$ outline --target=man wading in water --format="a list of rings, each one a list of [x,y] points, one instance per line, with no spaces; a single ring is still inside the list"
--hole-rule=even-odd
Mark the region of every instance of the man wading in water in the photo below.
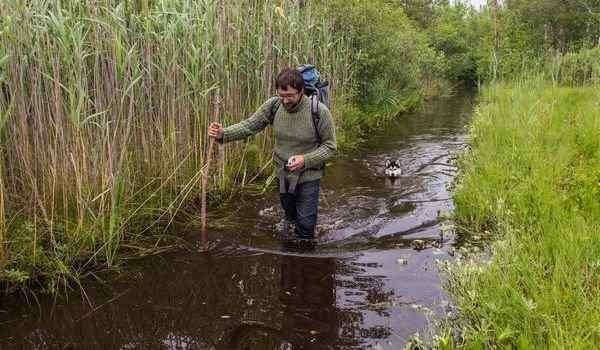
[[[265,129],[269,124],[273,125],[274,144],[273,157],[276,167],[280,198],[286,221],[295,225],[295,233],[299,239],[313,239],[317,218],[320,184],[320,179],[324,174],[324,162],[332,157],[336,150],[335,130],[330,112],[325,105],[317,101],[311,106],[314,97],[309,97],[304,94],[304,81],[301,73],[294,69],[286,68],[279,73],[276,79],[277,97],[270,98],[249,118],[241,122],[225,128],[220,123],[210,123],[208,134],[219,142],[225,143],[246,138]],[[318,107],[319,121],[314,120],[313,109]]]

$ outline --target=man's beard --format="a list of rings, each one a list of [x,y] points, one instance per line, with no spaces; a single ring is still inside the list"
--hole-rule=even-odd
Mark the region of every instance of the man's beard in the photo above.
[[[289,104],[283,103],[282,102],[283,107],[288,111],[289,111],[295,108],[302,100],[302,98],[300,98],[297,102],[293,103],[287,103]]]

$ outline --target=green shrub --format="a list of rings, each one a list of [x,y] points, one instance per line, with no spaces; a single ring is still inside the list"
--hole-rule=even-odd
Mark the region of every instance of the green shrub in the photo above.
[[[355,80],[358,86],[356,103],[369,114],[378,113],[388,115],[394,115],[411,107],[415,94],[421,95],[422,79],[425,75],[435,75],[439,59],[435,51],[429,45],[427,36],[407,17],[401,7],[384,0],[365,1],[359,0],[335,0],[326,4],[335,22],[337,31],[350,33],[355,69]]]
[[[429,27],[429,31],[433,46],[444,56],[442,71],[445,77],[453,82],[462,81],[472,82],[477,80],[476,69],[476,50],[479,45],[473,45],[473,43],[482,41],[483,31],[478,20],[476,11],[469,7],[459,2],[454,5],[445,5],[437,8],[437,15]]]

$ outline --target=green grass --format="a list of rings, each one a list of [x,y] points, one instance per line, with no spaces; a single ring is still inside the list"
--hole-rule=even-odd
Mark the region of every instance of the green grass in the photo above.
[[[600,344],[600,90],[599,86],[577,87],[557,87],[542,81],[528,81],[514,84],[495,84],[483,89],[481,104],[476,112],[470,132],[472,149],[463,156],[455,197],[457,219],[460,225],[472,231],[492,236],[490,261],[462,261],[450,268],[448,288],[460,311],[454,325],[463,337],[451,348],[470,349],[594,349]]]

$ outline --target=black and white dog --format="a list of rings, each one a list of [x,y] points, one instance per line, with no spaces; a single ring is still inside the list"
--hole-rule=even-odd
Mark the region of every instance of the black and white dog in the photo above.
[[[385,163],[385,169],[384,171],[385,175],[391,178],[396,178],[401,176],[402,172],[399,162],[399,161],[395,160],[391,160],[387,159]]]

